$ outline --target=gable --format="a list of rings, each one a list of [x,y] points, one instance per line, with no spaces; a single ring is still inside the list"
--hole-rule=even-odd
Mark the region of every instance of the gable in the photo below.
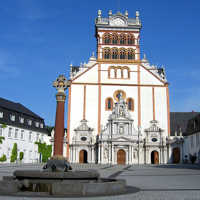
[[[157,75],[155,75],[152,71],[141,65],[140,70],[140,83],[143,85],[163,85],[166,83]]]
[[[112,139],[115,141],[120,142],[130,142],[131,140],[129,138],[125,137],[117,137]]]
[[[72,79],[72,82],[75,83],[98,83],[98,63],[95,63],[95,64],[87,69],[86,69],[82,72],[80,72],[77,76]]]

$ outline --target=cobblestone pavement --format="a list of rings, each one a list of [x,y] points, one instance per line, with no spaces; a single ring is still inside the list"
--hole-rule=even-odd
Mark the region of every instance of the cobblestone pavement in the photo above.
[[[127,181],[127,185],[139,188],[139,192],[116,196],[99,197],[81,198],[63,198],[66,199],[71,199],[75,200],[78,199],[101,200],[127,200],[131,199],[138,200],[200,200],[200,166],[196,165],[161,165],[153,166],[149,165],[147,166],[143,165],[137,166],[138,165],[130,166],[118,166],[87,164],[89,165],[73,165],[73,169],[77,170],[82,169],[97,169],[100,173],[102,177],[109,177],[121,179],[125,179]],[[14,170],[19,169],[40,169],[42,165],[23,164],[25,165],[0,165],[0,177],[7,175],[11,175]],[[41,198],[37,197],[33,198],[27,197],[14,197],[0,196],[0,200],[9,200],[7,199],[16,200],[26,200],[53,199],[51,198]],[[52,198],[57,200],[62,198]]]

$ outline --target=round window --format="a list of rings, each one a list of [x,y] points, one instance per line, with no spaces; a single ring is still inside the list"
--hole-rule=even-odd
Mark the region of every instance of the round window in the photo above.
[[[83,141],[86,141],[87,139],[87,137],[81,137],[82,142]]]
[[[157,138],[152,138],[152,142],[157,142]]]

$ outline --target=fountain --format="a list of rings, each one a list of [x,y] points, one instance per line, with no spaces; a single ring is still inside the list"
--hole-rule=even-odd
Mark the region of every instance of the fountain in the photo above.
[[[49,196],[54,197],[59,196],[63,197],[78,196],[98,196],[122,194],[127,192],[127,189],[125,180],[119,180],[108,178],[101,178],[97,170],[73,170],[66,158],[62,156],[63,154],[64,123],[64,105],[66,96],[64,91],[70,86],[70,82],[61,74],[57,79],[53,84],[53,85],[58,91],[56,95],[57,103],[55,126],[54,145],[54,156],[44,165],[43,169],[39,170],[18,170],[14,171],[13,176],[4,176],[2,181],[0,181],[0,195],[28,196]]]

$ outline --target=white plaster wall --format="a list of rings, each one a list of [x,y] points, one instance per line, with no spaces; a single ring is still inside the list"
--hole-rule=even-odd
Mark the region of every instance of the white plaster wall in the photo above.
[[[80,122],[83,118],[83,111],[84,93],[84,85],[73,85],[72,83],[71,88],[71,107],[70,128],[70,143],[72,140],[72,138],[74,134],[74,129],[78,127],[80,124]]]
[[[152,87],[141,87],[140,91],[141,95],[141,126],[142,132],[143,134],[143,130],[150,127],[150,121],[153,120],[153,110],[152,93]]]
[[[141,84],[157,85],[165,85],[153,75],[141,66],[140,69],[140,73],[141,71],[140,76]]]
[[[198,133],[185,137],[184,138],[184,145],[183,143],[184,151],[184,156],[187,155],[188,155],[188,160],[189,158],[190,153],[192,155],[196,154],[197,158],[196,162],[199,163],[200,163],[200,157],[199,153],[200,149],[200,133]]]
[[[168,134],[168,125],[167,108],[167,103],[166,88],[164,87],[155,87],[154,91],[155,101],[155,117],[157,121],[158,119],[159,125],[164,131],[163,136],[167,136]]]
[[[98,83],[98,64],[94,64],[96,65],[90,69],[86,72],[84,73],[79,77],[72,82],[77,83],[75,82],[84,83]]]
[[[24,163],[34,163],[39,161],[38,145],[34,144],[37,140],[37,134],[39,134],[39,138],[41,141],[42,142],[49,142],[48,144],[50,143],[49,139],[51,138],[43,133],[31,131],[26,129],[22,129],[17,127],[11,126],[7,126],[7,127],[2,129],[2,136],[6,139],[4,139],[2,144],[0,144],[0,157],[4,154],[6,155],[7,159],[8,160],[4,163],[9,163],[14,143],[17,143],[18,155],[18,160],[19,158],[19,154],[20,152],[24,152],[24,157],[22,161]],[[9,128],[12,128],[12,133],[11,137],[8,137]],[[18,136],[16,139],[15,136],[15,129],[18,129]],[[24,135],[23,139],[21,139],[21,130],[24,130]],[[32,132],[32,136],[30,141],[29,139],[29,133]],[[16,161],[19,162],[19,161],[20,160]]]
[[[97,135],[98,119],[98,86],[96,85],[87,85],[86,88],[86,120],[88,120],[88,126],[94,129],[93,134],[96,135]]]

